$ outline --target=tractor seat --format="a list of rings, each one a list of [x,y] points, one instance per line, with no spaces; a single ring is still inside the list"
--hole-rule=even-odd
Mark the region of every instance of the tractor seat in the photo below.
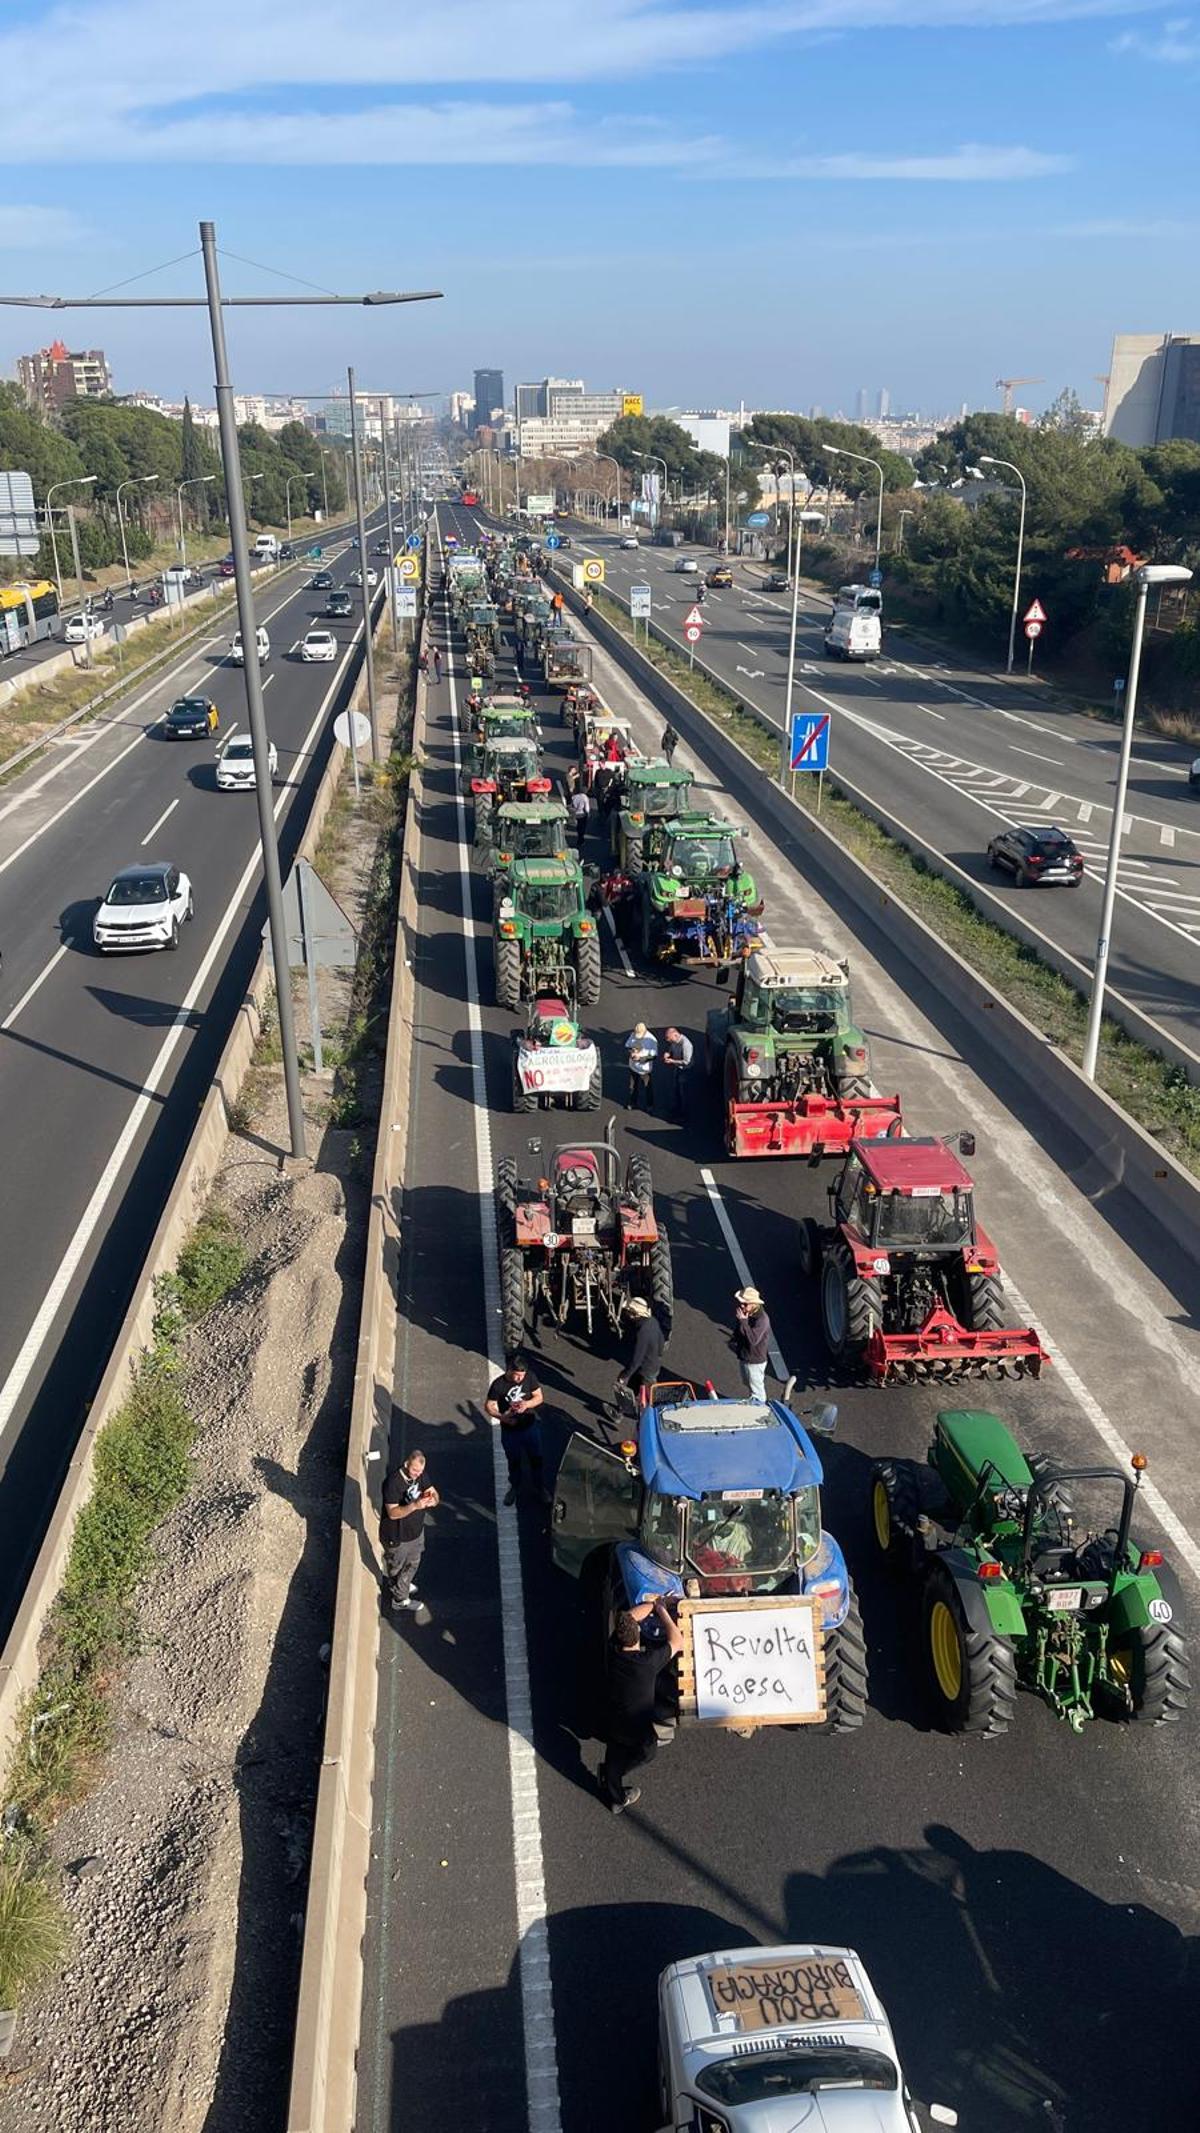
[[[1031,1558],[1031,1572],[1040,1579],[1067,1578],[1079,1575],[1076,1549],[1072,1546],[1049,1544],[1038,1549]]]
[[[536,1020],[547,1023],[569,1018],[567,1004],[557,997],[543,996],[536,999],[533,1006],[533,1013]]]
[[[599,1186],[599,1168],[595,1154],[591,1150],[581,1149],[573,1149],[564,1153],[558,1160],[556,1168],[556,1178],[560,1183],[573,1173],[585,1172],[595,1185]]]

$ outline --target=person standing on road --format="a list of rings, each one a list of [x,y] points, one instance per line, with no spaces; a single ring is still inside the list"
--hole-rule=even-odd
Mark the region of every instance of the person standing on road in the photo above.
[[[626,1312],[633,1326],[633,1339],[628,1359],[617,1375],[611,1405],[618,1415],[632,1404],[635,1413],[640,1411],[640,1394],[655,1383],[661,1365],[665,1344],[664,1332],[649,1303],[642,1297],[634,1296],[628,1302]]]
[[[732,1344],[741,1368],[744,1382],[751,1399],[761,1402],[766,1401],[766,1373],[772,1336],[772,1329],[761,1295],[756,1288],[747,1286],[735,1293],[735,1327]]]
[[[579,852],[583,851],[592,811],[592,797],[584,785],[577,784],[571,793],[570,806]]]
[[[523,1465],[528,1464],[532,1484],[544,1503],[552,1500],[544,1485],[543,1455],[538,1413],[545,1398],[539,1382],[530,1370],[524,1354],[516,1353],[509,1358],[505,1371],[490,1384],[484,1408],[491,1419],[498,1421],[508,1474],[508,1487],[502,1501],[507,1508],[515,1503]]]
[[[639,1109],[644,1098],[646,1110],[653,1112],[652,1072],[658,1052],[657,1040],[642,1022],[638,1022],[625,1042],[629,1074],[628,1106],[635,1110]]]
[[[629,1774],[653,1761],[659,1744],[656,1710],[666,1711],[660,1681],[683,1649],[683,1636],[666,1603],[661,1598],[618,1612],[609,1657],[604,1757],[598,1772],[600,1789],[612,1813],[618,1814],[637,1802],[642,1791],[625,1783]],[[652,1614],[662,1635],[649,1644],[642,1644],[641,1625]]]
[[[441,684],[442,660],[440,646],[435,644],[433,648],[433,663],[435,684]]]
[[[686,1124],[688,1113],[688,1079],[694,1055],[692,1041],[673,1025],[666,1032],[660,1056],[662,1065],[666,1072],[669,1092],[668,1105],[668,1117]]]
[[[416,1597],[415,1574],[423,1552],[425,1520],[440,1501],[437,1489],[425,1483],[426,1458],[421,1451],[413,1451],[386,1478],[381,1507],[380,1534],[389,1604],[395,1609],[414,1609],[420,1605]]]
[[[672,766],[674,756],[680,737],[673,725],[668,721],[664,729],[661,740],[661,751],[668,765]]]

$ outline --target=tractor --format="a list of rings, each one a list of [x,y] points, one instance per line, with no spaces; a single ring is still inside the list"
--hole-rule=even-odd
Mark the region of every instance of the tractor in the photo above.
[[[1117,1468],[1060,1469],[1043,1454],[1023,1453],[1001,1420],[988,1412],[946,1411],[938,1414],[925,1465],[906,1459],[876,1461],[871,1476],[871,1526],[885,1565],[896,1577],[916,1580],[921,1602],[922,1641],[935,1709],[947,1730],[995,1738],[1007,1730],[1020,1686],[1041,1697],[1075,1732],[1096,1715],[1159,1726],[1181,1719],[1191,1686],[1186,1650],[1177,1623],[1179,1591],[1159,1549],[1134,1541],[1130,1529],[1147,1460],[1135,1453],[1129,1474]]]
[[[492,843],[492,815],[496,807],[509,799],[541,799],[551,792],[551,780],[543,773],[537,744],[532,738],[511,737],[489,741],[483,748],[475,771],[467,774],[464,780],[474,801],[474,836],[476,844]]]
[[[583,1006],[593,1006],[600,996],[601,954],[596,921],[587,908],[582,870],[574,859],[515,859],[509,870],[505,892],[497,900],[493,919],[496,996],[499,1006],[514,1010],[522,999],[545,994],[561,997],[574,978],[575,995]]]
[[[544,663],[544,675],[547,688],[563,690],[591,683],[593,647],[564,634],[549,641],[546,645]]]
[[[475,710],[470,718],[471,736],[463,750],[463,768],[460,781],[463,792],[471,791],[471,780],[478,772],[488,745],[494,741],[514,739],[528,742],[536,748],[542,737],[542,730],[531,708],[519,701],[500,704],[486,701]]]
[[[866,1038],[852,1022],[848,963],[815,949],[757,949],[740,964],[732,998],[707,1013],[706,1060],[711,1077],[721,1076],[727,1151],[734,1156],[803,1155],[815,1160],[833,1151],[844,1152],[852,1141],[902,1131],[899,1098],[877,1096],[871,1089]],[[719,970],[717,984],[728,978],[728,970]]]
[[[807,1217],[800,1226],[801,1273],[819,1280],[822,1325],[830,1353],[848,1370],[863,1369],[874,1384],[931,1379],[943,1382],[969,1376],[1038,1376],[1050,1360],[1035,1329],[1005,1327],[1001,1271],[995,1248],[975,1218],[973,1181],[955,1153],[936,1137],[854,1140],[836,1181],[829,1185],[830,1222],[823,1227]],[[960,1136],[961,1153],[974,1153],[973,1136]]]
[[[562,1327],[572,1315],[581,1319],[590,1338],[600,1320],[619,1333],[628,1301],[636,1295],[649,1303],[666,1331],[671,1323],[674,1298],[670,1246],[654,1215],[651,1169],[644,1156],[635,1155],[622,1167],[611,1121],[603,1142],[567,1144],[553,1151],[543,1176],[521,1182],[514,1159],[501,1158],[496,1175],[503,1347],[510,1354],[522,1348],[527,1324],[543,1315]],[[529,1152],[540,1157],[541,1141],[533,1140]]]
[[[632,878],[623,916],[625,931],[637,930],[643,954],[648,960],[673,962],[684,967],[724,966],[750,953],[762,943],[758,920],[762,911],[752,874],[738,865],[734,840],[744,833],[722,819],[702,813],[690,813],[664,823],[662,855],[657,865]]]
[[[665,852],[667,823],[687,812],[694,778],[690,770],[670,766],[663,758],[631,761],[625,766],[621,808],[610,815],[610,840],[615,866],[630,878],[657,865]]]
[[[753,1616],[760,1613],[768,1637],[788,1621],[788,1600],[808,1620],[812,1602],[824,1680],[812,1716],[823,1733],[852,1733],[863,1725],[868,1691],[866,1647],[854,1589],[841,1548],[822,1526],[822,1465],[811,1435],[832,1433],[838,1414],[834,1405],[799,1414],[784,1399],[762,1402],[718,1397],[710,1384],[662,1382],[648,1388],[634,1437],[613,1450],[578,1432],[570,1437],[556,1476],[551,1531],[555,1563],[580,1581],[585,1679],[600,1704],[616,1612],[662,1598],[690,1615],[691,1656],[686,1649],[669,1698],[655,1706],[656,1722],[712,1722],[714,1708],[704,1709],[703,1628],[733,1622],[753,1650]],[[718,1721],[726,1730],[753,1733],[732,1708]],[[659,1634],[652,1617],[643,1634]]]
[[[610,711],[599,704],[584,712],[576,720],[579,782],[591,792],[597,807],[605,807],[611,795],[622,789],[628,765],[642,756],[634,736],[631,721]]]
[[[593,1039],[582,1032],[575,1007],[573,982],[563,986],[560,995],[538,994],[530,1003],[526,1025],[512,1033],[513,1104],[517,1112],[534,1112],[545,1106],[597,1110],[602,1102],[602,1069],[599,1051]]]
[[[570,826],[566,807],[560,799],[545,798],[537,800],[505,802],[493,812],[488,828],[488,840],[476,840],[475,857],[490,874],[494,906],[506,892],[508,873],[516,859],[568,859]]]
[[[527,724],[521,729],[514,727],[513,731],[529,731],[528,720],[535,717],[530,701],[530,693],[526,687],[513,691],[498,691],[493,688],[465,693],[459,700],[459,726],[472,743],[483,739],[485,718],[490,715],[525,718]]]

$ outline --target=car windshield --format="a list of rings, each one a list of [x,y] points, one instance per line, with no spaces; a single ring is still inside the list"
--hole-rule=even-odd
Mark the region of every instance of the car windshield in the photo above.
[[[669,784],[660,786],[637,786],[631,797],[631,805],[649,816],[662,817],[681,809],[681,795],[679,785]]]
[[[497,752],[484,751],[490,758],[489,767],[491,775],[508,775],[522,779],[534,776],[537,766],[537,757],[535,749],[531,747]]]
[[[186,721],[206,715],[207,707],[203,700],[189,698],[180,700],[173,706],[169,715],[173,719]]]
[[[117,878],[112,882],[105,901],[112,906],[128,906],[160,903],[166,899],[166,886],[164,877],[156,872],[141,875]]]
[[[1069,856],[1073,849],[1072,841],[1064,834],[1043,834],[1031,840],[1033,850],[1049,857]]]
[[[536,885],[525,884],[519,890],[519,906],[522,914],[534,921],[549,921],[568,918],[574,914],[578,907],[577,895],[573,884]]]
[[[696,2087],[718,2103],[732,2107],[825,2089],[850,2088],[895,2092],[899,2086],[897,2068],[884,2054],[868,2049],[811,2046],[801,2039],[788,2040],[789,2049],[734,2058],[703,2067],[696,2075]]]
[[[724,836],[678,839],[672,847],[671,864],[680,867],[685,878],[733,871],[735,864],[733,845],[730,838]]]
[[[486,735],[488,739],[507,738],[519,738],[529,734],[531,721],[528,714],[511,713],[493,716],[489,714],[486,719]]]
[[[881,1246],[904,1246],[914,1244],[930,1244],[945,1248],[956,1247],[970,1242],[972,1234],[971,1197],[958,1190],[912,1197],[893,1191],[882,1197],[873,1242]]]
[[[253,742],[250,736],[238,736],[231,740],[225,749],[225,760],[246,759],[252,759],[253,753]]]
[[[728,1571],[763,1575],[777,1570],[790,1560],[792,1549],[791,1500],[774,1492],[755,1498],[711,1499],[688,1505],[685,1554],[696,1571],[705,1575]]]
[[[548,820],[502,826],[502,834],[508,847],[516,857],[550,857],[561,848],[565,832],[565,825]]]
[[[762,1026],[769,1020],[772,1027],[778,1031],[807,1033],[828,1031],[837,1027],[841,994],[837,988],[811,987],[785,987],[758,992],[748,988],[745,1006],[745,1020]]]

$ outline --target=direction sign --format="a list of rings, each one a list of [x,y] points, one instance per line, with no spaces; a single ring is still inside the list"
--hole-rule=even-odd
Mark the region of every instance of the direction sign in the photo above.
[[[551,531],[544,534],[544,545],[551,550],[558,550],[561,546],[561,537],[555,532]]]
[[[702,612],[698,604],[692,606],[685,618],[685,627],[695,627],[701,630],[705,624]]]
[[[883,573],[877,566],[869,573],[869,583],[872,588],[877,589],[881,587],[883,582]]]
[[[702,629],[699,624],[689,623],[685,625],[683,633],[686,641],[693,646],[702,639]]]
[[[755,511],[748,514],[744,521],[747,527],[757,529],[770,525],[770,513],[766,511]]]
[[[41,539],[34,502],[32,479],[28,473],[17,471],[2,471],[0,475],[0,555],[8,557],[23,557],[37,554]]]
[[[1040,626],[1048,620],[1047,614],[1039,600],[1035,598],[1023,617],[1026,624],[1036,623]]]
[[[606,566],[604,560],[600,558],[587,558],[582,565],[582,573],[585,584],[601,584],[605,582]]]
[[[1043,627],[1042,621],[1036,620],[1027,620],[1024,626],[1024,632],[1028,640],[1036,640],[1041,634]]]
[[[630,585],[629,594],[631,619],[649,619],[652,611],[652,587],[647,584]]]
[[[407,536],[406,546],[409,551],[419,551],[423,545],[423,537],[420,533],[414,532]]]
[[[793,772],[806,771],[822,772],[828,769],[831,726],[831,717],[828,712],[818,713],[794,713],[791,723],[790,767]]]
[[[412,585],[397,588],[396,599],[396,611],[399,619],[416,619],[418,600],[417,588]]]

